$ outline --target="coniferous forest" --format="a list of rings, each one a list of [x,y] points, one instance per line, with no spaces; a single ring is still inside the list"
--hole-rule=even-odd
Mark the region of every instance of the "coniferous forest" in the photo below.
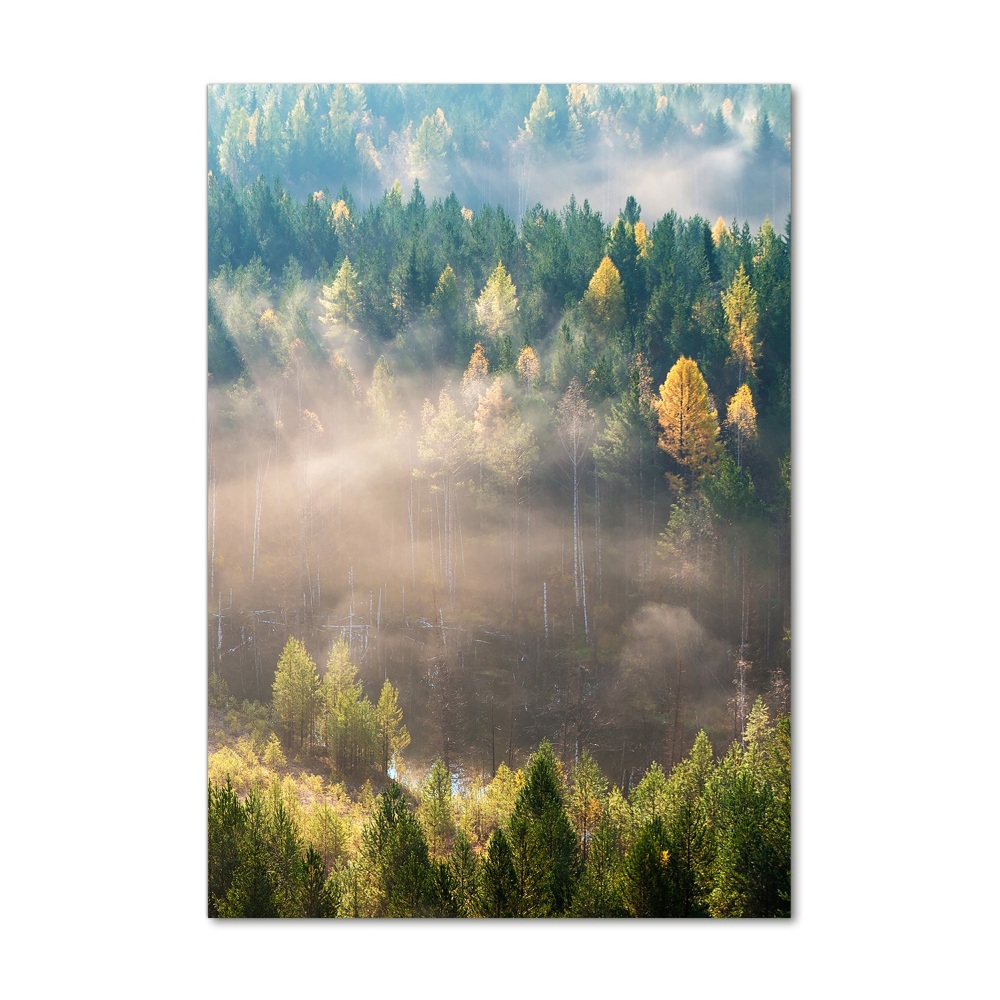
[[[791,115],[789,87],[748,85],[211,85],[207,97],[207,426],[208,912],[211,916],[768,917],[791,915]]]

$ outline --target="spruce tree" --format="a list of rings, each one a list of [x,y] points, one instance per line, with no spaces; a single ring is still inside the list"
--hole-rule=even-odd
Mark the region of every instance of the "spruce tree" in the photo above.
[[[376,917],[413,917],[430,915],[435,907],[431,866],[426,842],[419,824],[407,806],[403,791],[397,782],[391,780],[387,789],[379,796],[374,814],[363,830],[359,858],[363,877],[369,891],[367,913]]]
[[[522,895],[518,882],[518,875],[514,867],[510,846],[502,830],[498,828],[491,835],[480,871],[478,890],[473,898],[473,909],[478,916],[494,918],[522,916]]]
[[[507,834],[519,887],[521,911],[522,916],[548,916],[564,914],[569,909],[580,870],[580,852],[576,835],[565,809],[559,765],[548,741],[543,741],[529,762],[524,786],[519,793],[507,830]]]
[[[321,706],[320,681],[315,664],[301,641],[290,637],[278,661],[273,687],[273,703],[275,711],[284,727],[288,744],[293,751],[303,747],[310,740]]]

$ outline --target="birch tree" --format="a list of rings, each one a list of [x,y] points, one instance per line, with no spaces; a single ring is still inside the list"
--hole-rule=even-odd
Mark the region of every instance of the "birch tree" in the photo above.
[[[558,435],[569,463],[572,482],[572,501],[573,569],[575,601],[577,608],[582,608],[585,637],[589,638],[589,626],[586,595],[586,576],[582,532],[580,504],[580,487],[583,464],[593,436],[595,427],[595,417],[575,376],[558,404]]]
[[[253,456],[254,495],[252,519],[249,526],[244,516],[244,540],[246,541],[249,527],[249,557],[250,583],[254,584],[260,544],[264,496],[264,488],[270,467],[272,455],[272,442],[270,421],[258,388],[242,378],[227,393],[227,421],[236,435],[246,435],[251,445]],[[244,451],[243,474],[245,484],[250,471]]]
[[[440,391],[437,408],[426,399],[422,415],[422,433],[418,443],[418,456],[423,464],[423,471],[437,487],[443,506],[438,518],[441,540],[439,546],[440,564],[450,601],[453,607],[457,597],[457,564],[456,529],[458,522],[458,504],[457,487],[474,454],[473,424],[458,412],[449,385]]]
[[[504,394],[502,380],[497,376],[477,407],[474,428],[478,451],[498,488],[500,496],[509,500],[510,507],[509,528],[509,553],[511,608],[512,618],[516,618],[516,574],[518,531],[518,511],[524,496],[525,486],[538,456],[538,451],[533,430],[515,411],[512,400]]]

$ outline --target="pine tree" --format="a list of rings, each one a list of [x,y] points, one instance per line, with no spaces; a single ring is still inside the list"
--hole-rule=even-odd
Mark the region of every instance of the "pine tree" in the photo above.
[[[491,836],[480,869],[478,890],[474,898],[473,909],[479,916],[494,918],[523,916],[521,892],[518,883],[518,876],[513,863],[510,846],[502,829],[497,828]]]
[[[273,703],[275,711],[285,729],[288,745],[292,751],[301,749],[312,739],[321,708],[320,681],[315,664],[300,640],[289,638],[278,661],[273,687]]]
[[[517,878],[520,901],[520,916],[550,916],[563,914],[569,909],[580,871],[580,854],[578,841],[565,809],[559,765],[548,741],[543,741],[527,766],[526,779],[517,799],[506,833]]]
[[[480,863],[476,854],[473,850],[470,841],[463,831],[459,831],[456,836],[448,859],[454,904],[459,916],[470,917],[475,915],[475,902],[479,884],[479,875]]]
[[[360,303],[361,287],[357,271],[349,259],[345,257],[333,282],[323,286],[320,304],[323,310],[320,321],[329,327],[332,334],[341,325],[352,326],[356,321],[360,311]]]
[[[388,775],[391,768],[398,764],[400,755],[410,744],[410,733],[402,722],[403,712],[398,703],[398,691],[389,681],[385,679],[375,711],[375,721],[377,728],[380,763],[382,773]]]
[[[657,816],[641,827],[632,846],[627,852],[622,869],[623,900],[628,911],[634,917],[661,917],[680,916],[673,891],[669,869],[672,860],[663,821]]]
[[[603,918],[630,916],[622,899],[622,870],[625,848],[625,836],[621,822],[609,811],[604,811],[593,833],[588,851],[586,865],[575,893],[571,911],[573,916]]]
[[[581,859],[583,864],[587,864],[590,841],[603,811],[603,803],[607,790],[607,780],[601,772],[597,763],[585,748],[570,775],[570,785],[568,799],[568,813],[576,829],[581,847]]]
[[[245,827],[245,810],[228,776],[224,785],[210,783],[208,789],[208,916],[220,916],[219,907],[223,904],[233,880],[234,874],[240,863],[241,844]]]
[[[364,694],[362,685],[357,676],[357,666],[351,662],[348,641],[341,636],[334,644],[329,654],[322,684],[322,696],[325,715],[323,729],[325,745],[340,773],[356,773],[360,770],[377,767],[381,770],[383,762],[381,733],[375,709]]]
[[[432,858],[441,859],[449,852],[455,829],[455,812],[451,786],[452,778],[442,759],[437,758],[420,789],[421,804],[418,810],[418,817],[422,823]]]
[[[643,297],[643,284],[638,262],[639,248],[636,238],[634,223],[627,219],[636,218],[641,208],[630,195],[626,208],[628,214],[623,213],[612,228],[608,243],[608,256],[616,269],[620,277],[623,299],[624,321],[633,324],[644,308]]]
[[[301,863],[301,889],[302,917],[332,917],[336,915],[339,902],[336,881],[328,879],[321,855],[310,844]]]
[[[666,816],[668,801],[668,785],[666,776],[661,765],[654,761],[650,765],[642,778],[630,792],[629,801],[636,827],[640,827],[658,819],[662,820]]]
[[[430,305],[431,316],[440,327],[442,332],[454,348],[462,328],[463,322],[462,300],[455,273],[449,263],[442,272],[431,296]]]
[[[704,916],[708,913],[703,901],[710,885],[713,850],[712,828],[704,793],[714,771],[713,751],[706,734],[703,730],[698,733],[690,754],[673,769],[668,784],[668,806],[665,823],[672,868],[669,872],[680,916]]]
[[[358,859],[367,894],[366,913],[376,917],[416,917],[429,915],[433,911],[434,899],[431,865],[426,842],[419,824],[407,806],[403,791],[396,781],[390,780],[389,786],[378,798],[374,814],[364,828]]]
[[[706,784],[705,798],[714,835],[714,856],[711,866],[712,887],[707,899],[711,915],[717,917],[790,917],[791,908],[791,855],[790,722],[786,715],[771,724],[762,699],[758,699],[748,717],[742,741],[736,741]]]

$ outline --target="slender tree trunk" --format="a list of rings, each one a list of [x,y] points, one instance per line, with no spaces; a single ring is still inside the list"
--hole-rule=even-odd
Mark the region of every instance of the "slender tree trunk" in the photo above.
[[[510,524],[510,584],[511,606],[511,619],[512,625],[516,623],[516,593],[515,574],[516,552],[516,497],[511,515]]]
[[[215,589],[214,571],[216,558],[216,521],[217,499],[217,479],[215,465],[213,456],[210,474],[210,496],[211,518],[210,535],[211,541],[210,564],[210,596],[214,595]]]
[[[596,462],[595,461],[594,471],[595,493],[595,525],[598,592],[599,600],[603,600],[602,552],[601,537],[600,489],[599,475]]]
[[[261,466],[260,455],[258,454],[257,470],[255,486],[255,501],[252,537],[251,566],[251,584],[255,583],[255,575],[260,539],[260,528],[262,513],[264,486],[269,469],[270,457],[270,447],[262,470]]]
[[[582,543],[581,541],[580,552],[580,567],[581,585],[582,607],[585,637],[589,642],[589,627],[586,588],[586,576],[584,556]]]
[[[747,715],[746,692],[746,672],[751,667],[746,657],[748,641],[749,625],[749,601],[746,552],[746,540],[741,537],[739,551],[741,575],[741,626],[740,651],[738,665],[738,691],[739,737],[741,744],[745,750],[745,738],[744,733]]]
[[[671,743],[670,758],[670,769],[677,763],[677,752],[679,724],[679,713],[681,704],[682,692],[683,668],[683,660],[679,647],[677,650],[677,674],[673,730]]]
[[[416,543],[414,509],[413,471],[412,464],[409,471],[408,514],[410,541],[411,569],[411,585],[415,587],[415,547]]]
[[[580,566],[579,543],[579,511],[578,462],[575,453],[573,459],[573,546],[575,601],[577,608],[580,604]]]

